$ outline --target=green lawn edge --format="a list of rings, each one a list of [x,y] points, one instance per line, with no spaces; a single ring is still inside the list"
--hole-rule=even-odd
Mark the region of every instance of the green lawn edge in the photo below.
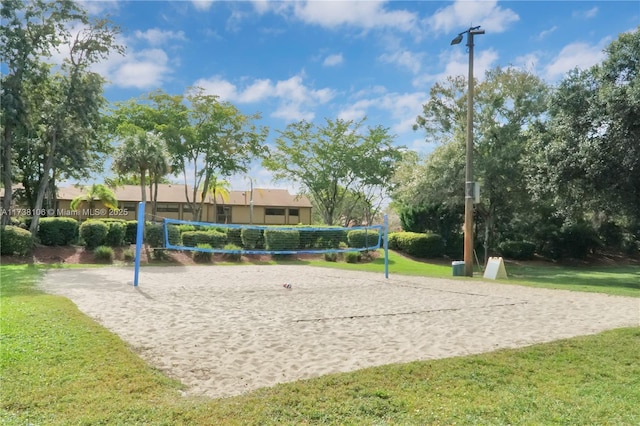
[[[515,350],[503,350],[487,354],[370,368],[352,373],[338,374],[263,389],[238,397],[213,400],[181,396],[182,386],[144,363],[121,339],[81,313],[68,299],[39,292],[36,286],[44,268],[0,265],[0,349],[0,422],[11,425],[128,424],[162,425],[215,424],[402,424],[640,424],[640,327],[622,329]]]

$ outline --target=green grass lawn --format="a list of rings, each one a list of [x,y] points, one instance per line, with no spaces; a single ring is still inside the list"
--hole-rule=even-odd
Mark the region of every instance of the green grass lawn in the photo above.
[[[542,266],[538,264],[531,266],[508,263],[506,267],[508,276],[508,280],[498,280],[493,282],[502,284],[511,283],[536,287],[563,289],[579,291],[599,292],[614,295],[640,297],[640,266],[631,265],[621,266],[595,266],[573,267],[558,266],[550,264]],[[428,261],[414,261],[393,251],[389,251],[389,274],[409,275],[452,278],[452,269],[450,263],[444,262],[432,263]],[[384,269],[384,260],[382,250],[380,256],[369,263],[359,264],[350,264],[342,262],[335,263],[322,260],[313,260],[302,262],[294,262],[316,266],[383,273]],[[477,272],[473,280],[481,279],[482,274]],[[458,279],[471,280],[466,277],[454,277]]]
[[[37,266],[0,266],[1,297],[0,302],[0,423],[13,425],[126,424],[164,425],[187,424],[362,424],[640,424],[640,327],[616,330],[593,336],[577,338],[515,350],[505,350],[481,355],[379,367],[276,386],[237,397],[215,400],[180,397],[181,385],[148,366],[117,337],[80,312],[68,299],[42,293],[34,287],[42,272]],[[445,272],[432,265],[424,267],[430,270]]]

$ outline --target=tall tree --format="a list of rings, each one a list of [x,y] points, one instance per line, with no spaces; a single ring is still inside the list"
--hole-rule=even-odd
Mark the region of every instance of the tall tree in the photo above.
[[[257,126],[253,123],[260,118],[260,114],[244,115],[234,106],[227,102],[221,102],[217,96],[206,94],[203,88],[192,88],[186,95],[169,95],[161,91],[153,92],[138,99],[118,104],[109,117],[111,133],[118,134],[133,128],[155,133],[163,139],[167,147],[170,169],[174,174],[183,176],[185,187],[185,200],[190,204],[195,220],[200,220],[206,194],[214,177],[225,177],[235,173],[246,172],[251,161],[256,157],[262,156],[268,151],[263,144],[268,132],[265,127]]]
[[[5,191],[2,208],[7,212],[11,211],[14,169],[13,163],[14,140],[17,133],[26,134],[28,125],[30,111],[25,107],[25,85],[39,82],[47,78],[49,70],[41,58],[49,56],[51,52],[65,42],[62,27],[76,19],[77,7],[72,1],[49,2],[42,0],[27,2],[19,0],[3,0],[0,9],[0,17],[2,21],[0,28],[0,56],[8,71],[2,74],[0,84],[1,123],[2,127],[0,146],[1,157],[0,170]],[[8,223],[9,215],[2,215],[2,225]]]
[[[487,72],[484,81],[476,84],[476,100],[474,104],[474,175],[481,185],[481,203],[475,207],[486,227],[484,244],[488,245],[490,236],[501,231],[500,225],[510,222],[514,210],[526,208],[528,199],[521,162],[527,143],[527,131],[546,111],[548,88],[542,80],[530,73],[511,68],[496,68]],[[430,194],[426,199],[428,205],[439,203],[452,205],[463,201],[464,181],[463,177],[466,124],[466,80],[462,77],[450,78],[444,83],[433,85],[430,98],[424,106],[422,115],[417,118],[416,127],[426,130],[426,139],[431,142],[444,143],[443,149],[434,150],[435,159],[427,163],[425,172],[422,176],[422,193]],[[404,200],[411,206],[417,203],[405,196]],[[440,170],[431,174],[429,170]]]
[[[117,148],[113,164],[115,171],[120,175],[125,175],[134,174],[139,178],[141,193],[141,200],[146,201],[146,192],[147,174],[152,169],[158,167],[158,164],[166,160],[160,158],[163,154],[163,142],[159,136],[155,133],[142,131],[134,127],[128,136],[124,137],[121,145]]]
[[[8,73],[2,77],[2,134],[3,180],[6,190],[5,204],[11,203],[12,176],[24,175],[25,170],[17,170],[13,155],[17,143],[29,157],[39,159],[30,163],[30,169],[39,175],[30,208],[41,209],[46,193],[57,173],[74,173],[87,168],[95,159],[92,155],[101,122],[100,110],[104,102],[102,95],[102,78],[89,70],[90,65],[104,58],[112,50],[121,50],[115,43],[116,30],[105,20],[90,21],[85,11],[73,1],[52,2],[35,0],[29,2],[3,1],[0,13],[3,19],[0,35],[3,59],[8,65]],[[48,64],[52,50],[60,50],[63,45],[69,53],[61,64]],[[36,233],[39,217],[35,216],[31,224],[31,232]],[[82,27],[78,32],[72,34],[69,28]]]
[[[365,119],[357,122],[338,119],[334,121],[327,119],[321,127],[305,121],[289,124],[276,140],[276,147],[269,157],[263,161],[263,165],[273,172],[276,180],[291,180],[300,183],[316,202],[321,212],[324,223],[333,224],[339,219],[336,215],[347,199],[349,191],[357,191],[363,188],[389,188],[395,167],[402,154],[402,149],[393,145],[394,137],[388,133],[388,129],[378,126],[362,130]]]
[[[269,131],[264,127],[254,125],[254,121],[260,118],[260,114],[244,115],[232,104],[220,101],[218,96],[206,94],[203,88],[194,88],[184,97],[189,106],[187,113],[188,127],[180,129],[166,127],[168,147],[175,173],[180,171],[184,176],[186,201],[191,205],[195,221],[200,219],[206,193],[201,192],[198,198],[198,189],[208,190],[215,176],[225,177],[237,173],[246,172],[251,161],[266,154],[267,150],[263,143]],[[193,192],[189,194],[186,186],[189,181],[193,182]],[[175,106],[170,103],[166,106],[170,110]],[[181,105],[174,105],[181,109]]]
[[[527,165],[531,189],[539,199],[550,199],[557,210],[574,221],[582,219],[587,212],[600,212],[612,216],[626,215],[630,220],[640,224],[640,121],[640,27],[634,31],[622,34],[605,49],[606,56],[602,63],[583,71],[574,70],[559,85],[551,101],[548,122],[532,128],[530,156]]]

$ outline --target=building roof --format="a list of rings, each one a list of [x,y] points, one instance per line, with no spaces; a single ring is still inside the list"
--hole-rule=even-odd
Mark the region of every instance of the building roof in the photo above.
[[[255,206],[284,207],[313,207],[307,197],[303,195],[292,195],[285,189],[274,189],[254,188],[253,193],[253,201]],[[220,194],[216,195],[217,204],[236,205],[249,205],[251,200],[251,191],[230,191],[228,200],[224,200]]]
[[[254,206],[285,207],[313,207],[305,195],[292,195],[285,189],[270,189],[254,188],[253,193]],[[175,184],[159,184],[158,189],[158,197],[157,202],[164,203],[186,203],[185,185]],[[137,185],[124,185],[113,189],[118,202],[141,202],[141,188]],[[220,194],[216,195],[218,205],[250,205],[251,191],[246,191],[230,191],[228,199]],[[58,189],[57,200],[72,200],[84,192],[83,187],[70,186]],[[193,187],[186,186],[190,201],[193,196]],[[213,198],[209,193],[204,201],[209,204],[213,204]],[[150,200],[149,188],[145,187],[146,199]]]

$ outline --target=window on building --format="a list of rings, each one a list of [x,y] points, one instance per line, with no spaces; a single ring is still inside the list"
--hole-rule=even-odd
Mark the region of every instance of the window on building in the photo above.
[[[299,209],[291,209],[290,207],[289,211],[289,215],[292,216],[299,216]]]
[[[231,207],[229,206],[217,206],[217,215],[216,222],[221,223],[231,223]]]
[[[285,209],[283,208],[266,208],[265,210],[265,214],[271,216],[284,216],[285,214]]]
[[[179,205],[175,203],[157,203],[157,212],[174,212],[178,213],[179,211]]]
[[[134,215],[137,211],[138,203],[134,202],[122,202],[120,203],[119,204],[119,208],[122,210],[127,210],[129,214],[133,213]]]
[[[182,211],[186,213],[187,212],[192,212],[192,208],[191,204],[186,204],[186,203],[182,205]]]

